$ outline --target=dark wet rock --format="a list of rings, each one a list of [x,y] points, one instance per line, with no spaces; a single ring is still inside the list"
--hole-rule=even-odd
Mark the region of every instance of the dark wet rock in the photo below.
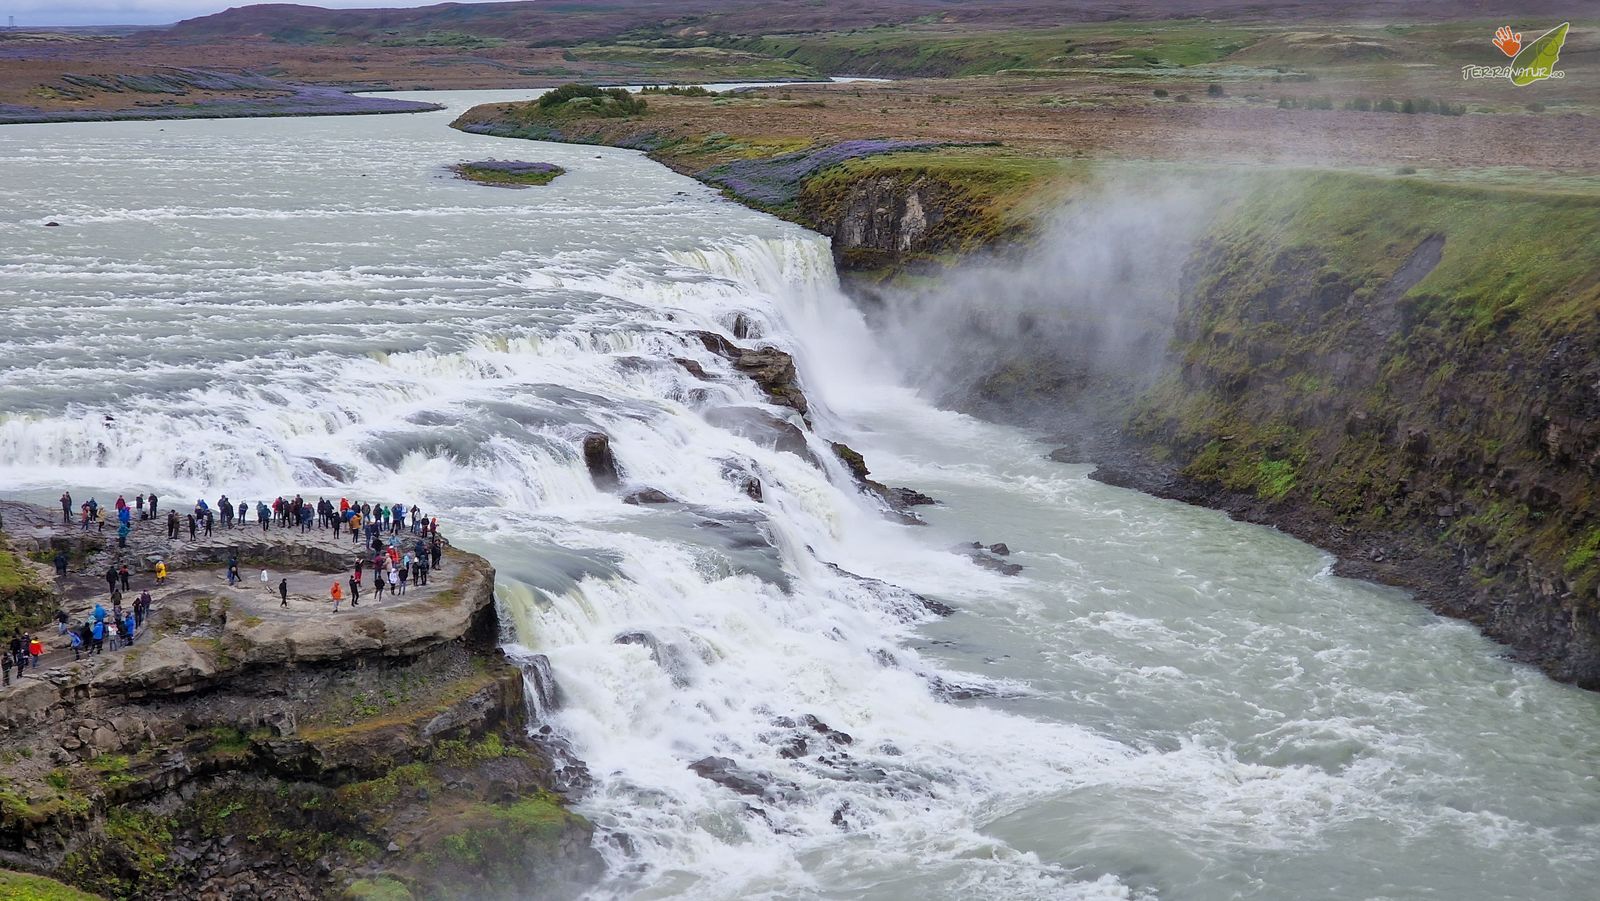
[[[355,473],[352,468],[320,458],[313,457],[308,459],[316,469],[331,478],[338,483],[344,484],[353,481]]]
[[[674,502],[674,498],[659,489],[651,488],[643,488],[630,493],[623,498],[624,503],[635,505],[666,504]]]
[[[981,567],[1010,576],[1020,574],[1024,568],[1020,565],[999,559],[979,542],[972,542],[968,544],[958,545],[951,550],[966,556]],[[996,547],[1006,547],[1002,543]]]
[[[540,718],[559,709],[562,702],[561,694],[548,657],[543,654],[532,655],[523,668],[533,692],[531,699],[536,718]]]
[[[847,733],[834,729],[814,715],[807,714],[800,717],[799,724],[805,726],[835,744],[842,745],[848,745],[853,744],[853,737]]]
[[[673,361],[697,378],[704,380],[710,380],[711,377],[707,374],[702,365],[698,362],[687,358],[675,357]]]
[[[703,346],[709,351],[730,360],[734,359],[742,350],[725,337],[713,332],[697,330],[687,333],[692,337],[700,341]]]
[[[60,223],[55,221],[49,221],[44,224],[44,227],[60,227]]]
[[[775,347],[765,346],[755,349],[742,348],[720,334],[706,331],[693,331],[688,334],[699,340],[706,349],[726,359],[740,372],[754,380],[772,403],[794,409],[804,417],[808,416],[809,404],[798,382],[798,375],[791,355]]]
[[[756,476],[750,476],[743,479],[740,484],[740,490],[754,501],[761,502],[765,501],[761,481]]]
[[[651,633],[639,629],[619,634],[612,642],[617,644],[642,646],[648,650],[652,660],[665,672],[678,687],[686,687],[690,682],[686,661],[682,652],[670,644],[664,643]]]
[[[890,504],[898,508],[904,508],[917,506],[938,505],[939,501],[917,490],[904,487],[892,487],[887,490],[886,498]]]
[[[631,631],[620,634],[613,639],[613,644],[632,645],[637,645],[649,648],[654,656],[656,649],[655,638],[645,631]]]
[[[584,436],[582,446],[585,464],[596,486],[604,491],[616,488],[620,482],[620,478],[614,454],[610,446],[608,436],[598,432],[590,432]]]
[[[874,487],[874,490],[885,490],[881,484],[869,479],[870,471],[862,455],[842,442],[830,442],[830,447],[856,481],[866,487]]]
[[[1055,462],[1062,463],[1073,463],[1082,462],[1082,455],[1076,447],[1061,447],[1053,450],[1046,454],[1047,458]]]
[[[740,350],[732,360],[734,367],[754,380],[762,389],[773,403],[794,409],[804,416],[808,414],[809,404],[798,383],[798,378],[792,355],[773,347],[765,346],[755,350]]]
[[[830,442],[830,447],[849,472],[854,480],[865,490],[881,499],[889,511],[903,523],[915,525],[926,525],[920,518],[907,509],[913,506],[938,503],[929,496],[908,488],[890,488],[882,483],[872,479],[863,455],[841,442]]]
[[[745,406],[741,407],[719,407],[706,411],[705,417],[709,423],[760,445],[791,453],[820,466],[806,441],[805,434],[800,427],[789,421],[758,407]]]
[[[979,686],[951,681],[936,675],[931,675],[927,677],[931,689],[940,696],[948,700],[969,700],[983,698],[993,698],[1000,697],[1001,693],[985,686]]]
[[[1011,552],[1008,546],[1003,542],[990,545],[987,548],[990,553],[1001,556],[1009,556]]]
[[[847,830],[851,828],[847,818],[850,811],[850,804],[844,801],[833,813],[831,819],[831,823],[838,828]]]
[[[708,756],[691,763],[688,768],[697,775],[742,795],[761,797],[766,793],[768,785],[761,775],[740,766],[728,757]]]
[[[750,318],[743,313],[738,313],[734,318],[731,330],[735,338],[740,340],[753,339],[761,337],[761,329]]]
[[[788,759],[796,759],[804,757],[808,753],[809,745],[806,739],[800,736],[791,736],[778,745],[779,756]]]
[[[884,581],[851,572],[827,561],[822,561],[824,565],[837,574],[856,580],[868,588],[895,611],[903,621],[918,621],[923,611],[940,616],[948,616],[955,610],[948,605]]]

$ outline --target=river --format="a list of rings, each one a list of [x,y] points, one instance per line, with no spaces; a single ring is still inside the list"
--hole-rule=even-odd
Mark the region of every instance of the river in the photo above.
[[[1562,899],[1595,896],[1600,878],[1600,701],[1508,660],[1469,626],[1433,616],[1398,592],[1330,576],[1328,556],[1271,530],[1093,482],[1086,467],[1051,463],[1033,436],[931,407],[889,364],[836,282],[825,239],[738,206],[630,151],[465,136],[445,126],[465,106],[517,92],[428,93],[449,111],[401,116],[8,126],[0,130],[0,493],[50,503],[59,492],[254,499],[286,492],[422,500],[456,540],[496,564],[512,655],[547,654],[563,700],[546,718],[588,765],[596,784],[579,808],[598,825],[611,876],[596,898]],[[761,394],[685,331],[727,330],[740,312],[797,359],[818,432],[863,451],[876,477],[934,495],[924,528],[894,523],[854,488],[819,436],[808,441],[825,468],[710,424],[707,410],[762,405]],[[441,166],[484,157],[554,161],[569,173],[547,187],[513,192],[453,180]],[[628,485],[660,488],[679,503],[632,507],[592,485],[577,447],[589,430],[609,433]],[[741,797],[687,769],[706,756],[726,757],[769,782],[767,798]],[[949,549],[971,540],[1008,543],[1021,575],[993,573]],[[907,590],[956,607],[948,618],[927,614]],[[740,492],[741,472],[762,479],[763,504]],[[804,725],[807,714],[850,736],[849,744]],[[701,381],[672,358],[696,360],[714,377]]]

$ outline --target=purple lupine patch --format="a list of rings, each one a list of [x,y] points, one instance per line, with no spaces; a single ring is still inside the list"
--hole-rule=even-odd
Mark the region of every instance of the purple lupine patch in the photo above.
[[[498,172],[510,175],[529,175],[561,172],[561,167],[549,163],[539,162],[489,160],[464,163],[460,166],[474,169]]]

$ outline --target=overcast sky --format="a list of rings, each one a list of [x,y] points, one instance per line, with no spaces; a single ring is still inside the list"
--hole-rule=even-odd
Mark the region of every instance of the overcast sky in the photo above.
[[[149,24],[162,24],[216,12],[234,6],[251,5],[245,2],[222,0],[0,0],[0,25],[5,25],[5,16],[14,16],[18,27],[45,25]],[[332,0],[332,2],[309,2],[304,4],[327,7],[408,7],[428,5],[442,0]]]

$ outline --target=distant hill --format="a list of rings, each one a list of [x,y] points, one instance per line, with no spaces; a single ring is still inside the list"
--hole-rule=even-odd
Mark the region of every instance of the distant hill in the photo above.
[[[410,35],[461,34],[551,46],[622,37],[692,41],[715,35],[746,35],[845,30],[909,23],[971,24],[1023,27],[1121,19],[1205,18],[1246,20],[1407,22],[1498,18],[1507,15],[1503,4],[1490,0],[1364,0],[1317,2],[1302,0],[927,0],[818,0],[806,3],[774,3],[767,0],[527,0],[523,2],[453,3],[402,9],[332,9],[292,4],[267,4],[239,7],[175,24],[170,35],[198,39],[262,35],[290,43],[365,41]],[[1516,10],[1519,17],[1560,16],[1572,6],[1549,0],[1524,0]]]

